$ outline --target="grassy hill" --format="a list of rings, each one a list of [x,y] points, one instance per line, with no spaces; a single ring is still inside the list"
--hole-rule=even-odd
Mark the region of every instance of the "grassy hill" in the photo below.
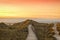
[[[0,40],[25,40],[27,36],[28,32],[28,28],[27,28],[29,24],[29,21],[27,20],[21,23],[22,24],[17,23],[13,25],[9,25],[8,28],[3,29],[3,28],[0,28]],[[5,25],[7,24],[2,24],[2,26],[0,25],[0,27],[4,26],[3,27],[5,27]]]
[[[27,28],[29,25],[30,23],[33,27],[32,28],[34,27],[35,30],[34,31],[38,39],[39,40],[55,40],[57,39],[52,36],[55,34],[52,28],[54,25],[53,23],[47,24],[49,23],[39,23],[35,21],[31,20],[27,20],[22,22],[16,23],[15,23],[12,25],[7,25],[3,23],[0,24],[0,35],[0,40],[26,40],[28,33],[28,28]],[[1,28],[2,27],[3,25],[3,28]],[[5,28],[5,29],[4,30],[4,28]]]
[[[52,28],[54,25],[53,23],[47,24],[49,23],[40,23],[32,21],[32,24],[35,29],[36,37],[37,35],[38,40],[55,40],[57,39],[52,36],[55,34]]]

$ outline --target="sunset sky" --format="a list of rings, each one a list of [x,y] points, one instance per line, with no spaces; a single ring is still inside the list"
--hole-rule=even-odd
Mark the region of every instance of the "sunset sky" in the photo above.
[[[51,19],[60,19],[60,0],[0,0],[0,18],[38,18]]]

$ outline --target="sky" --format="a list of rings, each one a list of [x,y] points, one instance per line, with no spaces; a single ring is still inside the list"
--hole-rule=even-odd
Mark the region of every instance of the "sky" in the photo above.
[[[36,18],[49,19],[60,19],[60,0],[0,0],[0,18]]]

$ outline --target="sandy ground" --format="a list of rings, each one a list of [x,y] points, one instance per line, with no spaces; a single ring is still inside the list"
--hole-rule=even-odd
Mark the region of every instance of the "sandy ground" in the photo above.
[[[57,30],[56,22],[53,28],[55,33],[54,37],[58,40],[60,40],[60,36],[58,31]]]
[[[31,25],[29,25],[28,28],[29,33],[26,40],[37,40],[37,38],[31,27],[33,26]]]

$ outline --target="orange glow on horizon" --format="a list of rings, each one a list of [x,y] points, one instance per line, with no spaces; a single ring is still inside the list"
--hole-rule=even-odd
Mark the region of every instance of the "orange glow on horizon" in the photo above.
[[[0,18],[38,18],[51,19],[60,19],[60,0],[0,0]]]

